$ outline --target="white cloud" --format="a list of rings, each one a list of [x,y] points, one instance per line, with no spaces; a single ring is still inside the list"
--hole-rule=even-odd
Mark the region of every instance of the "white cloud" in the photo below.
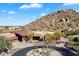
[[[48,8],[44,10],[43,13],[49,12],[48,11],[52,8]]]
[[[23,9],[34,8],[41,8],[42,6],[42,4],[35,3],[31,4],[27,5],[29,4],[25,4],[19,7],[21,8],[18,9]]]
[[[36,16],[32,16],[35,18],[36,18]]]
[[[42,12],[40,16],[44,16],[48,14],[51,9],[52,8],[48,8],[46,9]]]
[[[79,12],[79,10],[74,10],[77,12]]]
[[[52,8],[47,8],[46,11],[50,10]]]
[[[23,5],[19,8],[22,9],[26,9],[31,7],[27,5]]]
[[[17,12],[13,11],[8,11],[8,14],[15,14]]]
[[[37,4],[30,4],[30,7],[37,8],[41,8],[42,6],[43,5],[39,4],[35,3]]]
[[[68,5],[66,6],[75,5],[78,3],[65,3],[63,5],[65,6]]]
[[[45,13],[41,13],[41,16],[45,16],[46,14]]]
[[[2,13],[5,13],[7,11],[5,10],[1,10]]]

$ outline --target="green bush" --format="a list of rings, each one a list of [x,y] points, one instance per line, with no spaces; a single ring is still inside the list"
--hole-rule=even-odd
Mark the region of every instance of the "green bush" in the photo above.
[[[79,37],[73,37],[69,39],[71,45],[79,45]]]
[[[2,36],[0,36],[0,52],[7,52],[9,48],[10,48],[12,44],[11,41],[10,41],[6,38]]]
[[[74,37],[72,40],[75,42],[79,42],[79,38],[78,37]]]

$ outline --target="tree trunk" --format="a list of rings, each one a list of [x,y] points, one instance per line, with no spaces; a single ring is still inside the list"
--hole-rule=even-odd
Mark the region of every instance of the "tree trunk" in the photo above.
[[[46,44],[47,46],[47,50],[49,46],[47,42]]]

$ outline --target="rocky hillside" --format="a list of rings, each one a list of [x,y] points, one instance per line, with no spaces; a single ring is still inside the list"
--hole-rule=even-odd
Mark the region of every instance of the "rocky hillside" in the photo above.
[[[36,31],[36,30],[45,31],[53,31],[57,30],[67,33],[71,33],[71,32],[76,33],[77,31],[78,34],[79,28],[79,13],[74,10],[70,9],[68,10],[60,10],[54,13],[49,14],[40,18],[40,19],[35,20],[37,21],[33,21],[33,22],[29,24],[24,27],[26,31],[27,30],[31,30]],[[76,31],[76,32],[75,32],[75,31]]]

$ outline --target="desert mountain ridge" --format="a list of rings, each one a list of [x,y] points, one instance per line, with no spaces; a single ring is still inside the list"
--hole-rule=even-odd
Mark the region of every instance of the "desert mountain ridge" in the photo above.
[[[29,24],[24,26],[25,31],[26,30],[37,31],[55,31],[56,30],[64,32],[71,32],[72,30],[72,32],[79,31],[79,12],[74,11],[76,10],[70,9],[66,9],[68,10],[60,10],[56,12],[48,14],[49,15],[44,16],[39,19],[37,19],[37,20],[32,22]],[[78,33],[79,32],[77,32],[77,33]]]

